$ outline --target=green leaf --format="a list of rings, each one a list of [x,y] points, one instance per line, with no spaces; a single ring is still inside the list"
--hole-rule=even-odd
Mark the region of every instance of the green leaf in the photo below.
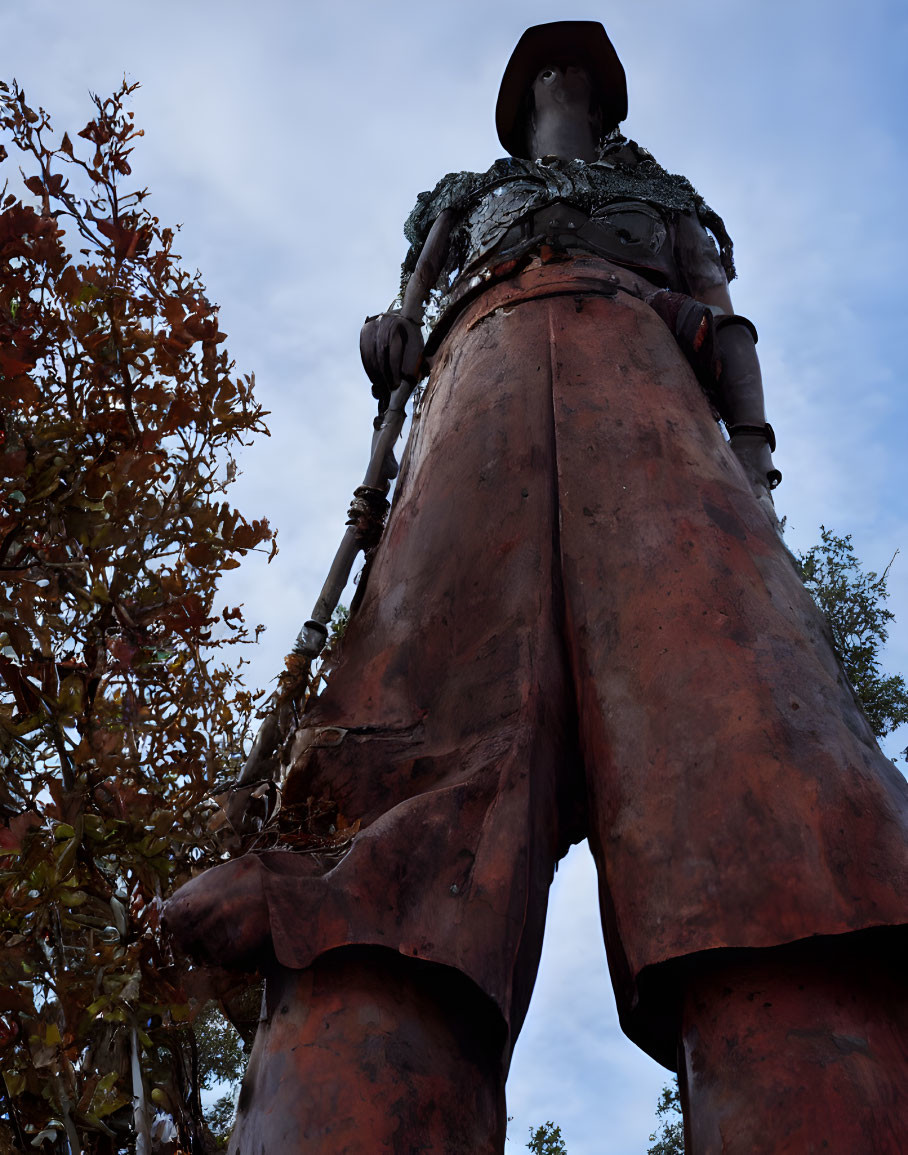
[[[68,878],[73,869],[81,842],[79,838],[74,837],[66,842],[58,855],[55,851],[57,880],[62,881]]]
[[[15,1097],[21,1094],[26,1088],[26,1079],[23,1073],[7,1071],[3,1071],[3,1079],[7,1090],[10,1096]]]

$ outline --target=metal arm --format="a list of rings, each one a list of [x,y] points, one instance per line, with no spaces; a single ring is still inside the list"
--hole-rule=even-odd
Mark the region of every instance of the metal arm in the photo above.
[[[377,437],[373,439],[372,454],[362,485],[356,489],[348,520],[348,525],[310,619],[306,621],[297,639],[293,652],[311,659],[319,654],[326,641],[328,626],[360,549],[371,545],[376,523],[382,524],[387,508],[385,497],[396,470],[392,452],[406,418],[406,405],[418,380],[422,357],[421,326],[430,290],[437,280],[447,252],[453,213],[446,209],[433,224],[405,292],[400,312],[367,319],[361,343],[365,367],[374,381],[373,372],[381,377],[381,385],[396,384],[382,413]],[[390,347],[397,341],[396,354],[390,355]]]

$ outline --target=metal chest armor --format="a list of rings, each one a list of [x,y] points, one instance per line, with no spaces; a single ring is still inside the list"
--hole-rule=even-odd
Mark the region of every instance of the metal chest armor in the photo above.
[[[664,211],[645,201],[623,199],[594,207],[590,213],[576,203],[582,199],[574,187],[573,173],[539,164],[540,180],[512,180],[485,193],[467,216],[464,227],[468,240],[460,275],[472,276],[492,258],[505,258],[549,242],[594,253],[626,267],[641,270],[647,278],[662,287],[678,288],[679,280],[671,240],[670,221]]]

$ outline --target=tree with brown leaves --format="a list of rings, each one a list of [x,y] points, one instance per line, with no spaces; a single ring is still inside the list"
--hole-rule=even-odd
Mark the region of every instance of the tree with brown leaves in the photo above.
[[[250,376],[237,376],[201,279],[180,267],[173,234],[146,209],[147,190],[123,191],[138,130],[125,104],[136,86],[125,82],[109,100],[94,98],[94,114],[75,142],[66,133],[55,147],[48,113],[29,106],[19,86],[0,84],[0,163],[9,175],[0,197],[0,791],[0,1118],[0,1147],[95,1153],[201,1150],[200,1079],[189,1022],[198,1008],[181,986],[158,933],[162,900],[200,864],[215,862],[222,853],[210,821],[222,780],[240,760],[254,698],[240,683],[235,646],[252,640],[239,607],[214,608],[219,576],[274,539],[266,521],[248,521],[225,500],[239,446],[266,430]]]

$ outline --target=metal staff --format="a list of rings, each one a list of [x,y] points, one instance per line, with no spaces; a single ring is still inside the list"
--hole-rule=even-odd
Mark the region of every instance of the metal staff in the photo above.
[[[371,457],[362,485],[355,489],[347,520],[348,526],[311,615],[301,629],[290,657],[304,663],[289,687],[285,684],[275,693],[273,706],[264,718],[233,789],[233,797],[227,808],[228,816],[235,827],[241,824],[246,799],[237,791],[275,778],[280,766],[280,748],[295,719],[292,698],[327,639],[328,626],[359,550],[373,548],[380,538],[389,504],[386,495],[398,469],[392,452],[405,420],[407,403],[421,375],[423,346],[421,327],[429,291],[438,278],[447,251],[453,217],[451,209],[442,211],[431,227],[405,291],[400,310],[368,318],[359,338],[363,363],[380,399],[380,411],[373,437]]]
[[[313,660],[321,651],[327,638],[328,626],[350,574],[355,559],[360,550],[371,548],[377,543],[388,507],[386,497],[390,481],[397,472],[395,462],[389,469],[389,462],[393,463],[393,448],[401,432],[406,415],[406,405],[417,383],[415,379],[403,381],[392,394],[373,441],[372,456],[362,484],[355,491],[348,515],[348,526],[334,559],[310,619],[305,622],[297,638],[293,652]]]
[[[406,405],[416,385],[416,376],[403,381],[393,392],[373,438],[371,458],[362,484],[355,491],[348,514],[347,527],[311,615],[300,631],[291,653],[309,663],[317,657],[327,641],[328,626],[360,550],[373,548],[380,538],[389,504],[386,497],[390,483],[397,471],[392,450],[401,432],[406,415]],[[287,703],[285,694],[278,690],[274,706],[264,718],[233,790],[272,779],[277,768],[277,753],[286,728],[281,716]]]

